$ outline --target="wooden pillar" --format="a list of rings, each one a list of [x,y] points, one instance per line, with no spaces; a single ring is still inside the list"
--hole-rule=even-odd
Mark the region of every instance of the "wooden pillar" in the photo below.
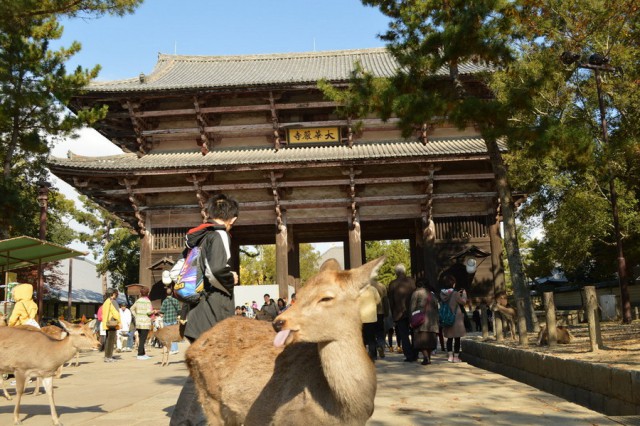
[[[587,315],[591,348],[592,352],[598,351],[603,346],[602,342],[599,317],[598,312],[598,305],[595,286],[584,286],[584,298],[586,302],[586,311]]]
[[[553,292],[544,292],[543,295],[544,299],[544,303],[546,314],[546,327],[548,335],[548,344],[551,348],[557,344],[557,337],[556,314],[554,300],[553,296]]]
[[[287,226],[283,223],[277,226],[276,241],[276,280],[279,287],[279,293],[280,297],[286,296],[289,299],[288,288],[288,233]]]
[[[430,287],[437,291],[439,290],[437,279],[438,270],[437,269],[437,262],[436,258],[437,256],[435,244],[436,235],[435,234],[435,224],[432,219],[422,220],[423,227],[422,231],[423,239],[423,258],[425,273],[425,277]]]
[[[489,227],[489,232],[491,252],[492,271],[494,282],[494,294],[500,291],[505,291],[506,288],[502,255],[503,244],[502,246],[502,240],[499,229],[499,223],[496,219]]]
[[[151,264],[151,260],[152,242],[153,237],[150,232],[146,232],[140,236],[140,253],[139,276],[139,284],[143,285],[149,288],[153,285],[152,278],[152,271],[148,268]],[[132,284],[134,283],[125,283],[125,285]],[[149,226],[147,229],[151,229]]]
[[[354,220],[349,228],[349,268],[351,269],[356,268],[362,265],[362,255],[363,251],[362,248],[360,221]]]
[[[290,226],[288,229],[289,237],[289,242],[288,246],[289,250],[288,265],[288,274],[295,283],[296,280],[300,281],[300,243],[292,239],[293,230]]]

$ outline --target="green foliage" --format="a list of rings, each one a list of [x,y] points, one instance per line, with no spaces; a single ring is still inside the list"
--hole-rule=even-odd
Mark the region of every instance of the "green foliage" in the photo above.
[[[111,239],[111,231],[124,225],[121,219],[93,202],[85,196],[80,196],[80,200],[83,206],[83,210],[76,210],[74,214],[75,220],[80,224],[86,227],[89,231],[79,231],[77,236],[78,240],[86,244],[93,252],[94,257],[98,258],[103,254],[103,250],[106,245]]]
[[[47,177],[46,158],[53,144],[60,138],[73,136],[75,130],[83,125],[90,124],[106,115],[106,107],[79,111],[75,116],[69,113],[65,106],[73,95],[79,92],[98,74],[99,66],[88,69],[77,68],[69,73],[64,64],[80,49],[80,43],[74,42],[69,46],[54,50],[49,48],[51,41],[60,39],[63,29],[57,20],[59,16],[76,17],[93,17],[108,14],[120,15],[132,12],[141,0],[0,0],[0,98],[0,161],[2,165],[0,208],[4,213],[0,223],[0,238],[21,234],[34,235],[31,226],[31,218],[37,216],[38,208],[31,202],[36,181]],[[20,214],[7,214],[15,210],[20,205]]]
[[[408,240],[390,240],[386,241],[380,240],[365,242],[366,259],[367,262],[382,256],[386,256],[385,261],[378,271],[378,282],[386,286],[396,278],[395,269],[396,265],[401,263],[405,265],[407,272],[407,276],[411,276],[411,263],[409,245]]]
[[[276,268],[275,245],[257,245],[243,248],[240,254],[240,281],[242,285],[272,284],[276,283]],[[300,279],[302,284],[307,280],[318,272],[318,261],[320,257],[320,253],[314,248],[312,244],[302,243],[299,246],[300,270]]]
[[[104,255],[97,267],[97,271],[101,274],[110,273],[111,285],[124,293],[124,286],[139,282],[140,242],[138,235],[125,228],[117,228],[113,234],[112,239],[108,242],[104,248]]]
[[[640,134],[640,97],[636,86],[640,78],[638,34],[639,23],[637,2],[627,0],[613,4],[581,0],[542,3],[523,1],[524,12],[518,21],[523,37],[517,62],[493,75],[492,85],[499,99],[512,106],[510,120],[512,126],[509,136],[510,153],[508,158],[512,180],[516,186],[528,194],[528,202],[522,213],[523,219],[532,221],[538,219],[545,230],[545,241],[535,242],[532,254],[534,262],[545,266],[560,265],[567,277],[581,281],[599,281],[613,278],[617,263],[609,184],[613,178],[619,197],[617,201],[627,265],[639,264],[640,240],[638,230]],[[563,51],[577,52],[579,64],[585,64],[592,53],[600,53],[610,58],[612,72],[602,72],[602,95],[608,127],[608,141],[604,139],[595,77],[593,70],[561,63],[560,57]]]

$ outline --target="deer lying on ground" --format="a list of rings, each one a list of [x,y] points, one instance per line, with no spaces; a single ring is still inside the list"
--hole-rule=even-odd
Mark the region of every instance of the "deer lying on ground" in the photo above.
[[[61,322],[68,334],[60,340],[54,339],[45,334],[12,327],[0,327],[0,372],[11,372],[15,375],[16,383],[16,400],[14,412],[14,424],[20,424],[19,413],[21,398],[24,391],[26,378],[39,377],[43,379],[43,385],[48,396],[51,413],[54,425],[60,425],[53,398],[53,377],[64,363],[73,357],[78,350],[98,349],[100,344],[90,329],[85,325],[77,325]]]
[[[163,356],[162,359],[161,366],[165,366],[168,365],[169,354],[172,341],[173,342],[178,342],[182,341],[184,337],[181,333],[179,324],[172,324],[174,325],[164,326],[156,330],[154,335],[156,339],[162,346],[162,352]]]
[[[358,297],[376,275],[385,258],[381,257],[356,269],[341,271],[338,262],[332,259],[325,262],[317,275],[309,280],[297,294],[296,303],[275,318],[272,324],[237,316],[224,320],[200,336],[186,352],[187,363],[197,388],[200,400],[210,425],[364,425],[373,413],[376,388],[376,372],[362,341],[362,326],[358,306]],[[278,333],[274,337],[271,325]]]
[[[508,304],[508,300],[507,295],[505,291],[500,291],[495,294],[495,300],[490,307],[491,311],[500,313],[501,317],[505,319],[509,325],[510,333],[512,339],[516,340],[516,323],[517,313],[516,309],[512,307]],[[496,317],[496,320],[501,320],[501,318]]]
[[[560,325],[556,327],[557,343],[560,344],[567,344],[571,342],[573,338],[573,336],[567,327]],[[537,342],[539,346],[549,345],[549,333],[546,325],[542,325],[540,330]]]

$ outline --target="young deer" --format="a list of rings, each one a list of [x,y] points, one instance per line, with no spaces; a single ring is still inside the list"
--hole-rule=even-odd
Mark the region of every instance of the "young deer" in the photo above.
[[[359,295],[369,284],[385,259],[381,257],[356,269],[341,271],[336,260],[330,259],[323,264],[318,274],[309,280],[297,294],[296,303],[278,316],[271,325],[279,332],[274,336],[270,323],[235,317],[224,320],[202,335],[186,352],[187,363],[198,390],[200,400],[210,425],[297,425],[301,424],[344,425],[364,425],[373,413],[376,388],[376,370],[363,345],[358,300]]]
[[[13,327],[0,327],[0,372],[13,372],[16,379],[16,400],[14,412],[14,424],[20,424],[19,413],[21,397],[24,391],[26,379],[30,377],[41,377],[48,397],[54,425],[60,425],[54,402],[52,380],[61,365],[73,357],[78,350],[93,349],[98,349],[100,344],[90,329],[85,325],[74,325],[67,323],[62,323],[68,335],[59,340],[54,339],[43,333],[30,331]]]
[[[164,326],[156,330],[154,335],[157,340],[161,343],[162,347],[163,356],[161,366],[165,366],[168,365],[169,354],[172,341],[173,342],[179,342],[183,340],[184,336],[180,332],[180,328],[179,324],[173,324],[175,325]]]

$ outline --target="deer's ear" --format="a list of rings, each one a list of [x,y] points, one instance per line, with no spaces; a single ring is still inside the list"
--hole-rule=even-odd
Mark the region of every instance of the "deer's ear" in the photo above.
[[[329,270],[340,271],[341,269],[340,265],[336,259],[331,258],[327,260],[321,265],[319,273],[320,272],[327,271]]]
[[[59,320],[59,322],[63,327],[65,331],[66,329],[67,333],[72,324],[64,320]]]
[[[350,270],[349,272],[351,275],[351,280],[357,285],[359,289],[363,289],[370,284],[371,279],[376,277],[379,269],[385,261],[385,256],[382,256],[363,265],[355,269]]]

